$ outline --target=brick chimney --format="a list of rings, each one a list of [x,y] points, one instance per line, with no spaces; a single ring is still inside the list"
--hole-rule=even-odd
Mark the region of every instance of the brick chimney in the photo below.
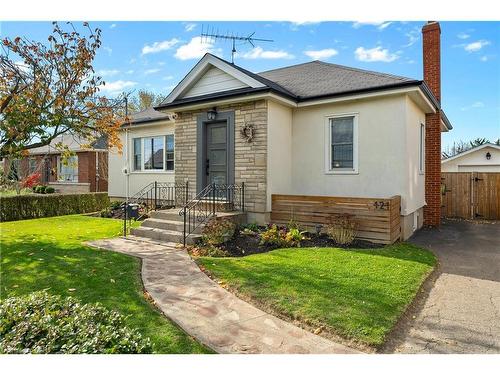
[[[425,151],[425,197],[426,205],[424,208],[424,226],[436,227],[440,225],[441,213],[441,116],[439,112],[437,114],[426,114]],[[429,21],[422,27],[423,41],[423,72],[424,80],[431,91],[439,102],[441,102],[441,76],[440,53],[440,38],[441,30],[438,22],[433,21]]]

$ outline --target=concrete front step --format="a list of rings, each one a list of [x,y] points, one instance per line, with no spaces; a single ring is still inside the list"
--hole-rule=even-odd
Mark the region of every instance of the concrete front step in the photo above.
[[[163,242],[168,242],[183,243],[183,233],[178,231],[169,230],[156,228],[146,227],[141,226],[137,228],[131,228],[130,233],[135,236],[148,238],[153,240],[157,240]],[[201,238],[201,234],[190,234],[186,239],[186,244],[193,244],[197,242]]]
[[[150,215],[151,218],[163,220],[183,222],[183,218],[179,213],[179,209],[168,209],[170,210],[165,210],[151,211],[149,215]]]
[[[149,218],[144,220],[141,225],[142,227],[155,228],[174,231],[183,232],[184,226],[183,221],[168,220],[153,218]],[[205,224],[201,224],[200,226],[195,229],[194,233],[200,234]]]

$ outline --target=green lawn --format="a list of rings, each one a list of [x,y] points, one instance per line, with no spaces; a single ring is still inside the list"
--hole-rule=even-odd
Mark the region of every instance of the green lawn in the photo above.
[[[66,296],[72,295],[86,302],[98,302],[127,316],[128,326],[137,328],[146,336],[151,338],[156,352],[165,353],[204,353],[208,351],[158,312],[143,296],[140,275],[140,261],[133,257],[83,246],[82,241],[116,236],[121,233],[122,221],[77,215],[0,223],[1,245],[1,283],[0,298],[24,294],[47,288],[49,293]]]
[[[383,343],[385,337],[407,306],[413,299],[422,282],[431,271],[436,262],[434,255],[428,251],[409,244],[402,243],[378,249],[360,250],[344,250],[336,248],[314,248],[282,249],[241,258],[199,258],[197,261],[219,280],[271,311],[305,322],[314,327],[323,326],[327,331],[368,345],[377,346]]]

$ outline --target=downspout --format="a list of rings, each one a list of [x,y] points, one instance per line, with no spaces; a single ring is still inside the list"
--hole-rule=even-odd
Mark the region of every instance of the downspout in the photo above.
[[[99,190],[99,158],[98,156],[99,152],[97,151],[96,150],[95,155],[95,192],[98,192]]]

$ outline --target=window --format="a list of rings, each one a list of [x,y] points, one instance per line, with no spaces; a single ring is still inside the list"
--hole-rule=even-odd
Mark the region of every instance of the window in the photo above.
[[[142,142],[141,138],[135,138],[133,141],[133,169],[136,171],[140,171],[142,168]]]
[[[424,172],[425,162],[425,126],[424,124],[420,124],[419,145],[419,170],[422,174]]]
[[[144,146],[144,170],[163,170],[164,150],[164,137],[152,137],[150,138],[144,138],[143,142]]]
[[[63,160],[59,155],[57,159],[58,169],[58,181],[78,182],[78,156],[71,156]]]
[[[175,170],[174,169],[174,135],[171,134],[166,136],[166,152],[165,156],[166,164],[166,170],[171,171]]]
[[[351,116],[333,117],[328,118],[327,127],[327,133],[328,147],[327,172],[332,173],[357,173],[356,136],[356,116],[352,115]]]
[[[28,173],[31,174],[35,173],[37,169],[37,159],[35,158],[30,158],[28,162]]]
[[[149,137],[139,138],[133,138],[133,171],[147,171],[151,170],[164,171],[174,171],[174,149],[175,145],[174,140],[174,135],[172,135]]]

